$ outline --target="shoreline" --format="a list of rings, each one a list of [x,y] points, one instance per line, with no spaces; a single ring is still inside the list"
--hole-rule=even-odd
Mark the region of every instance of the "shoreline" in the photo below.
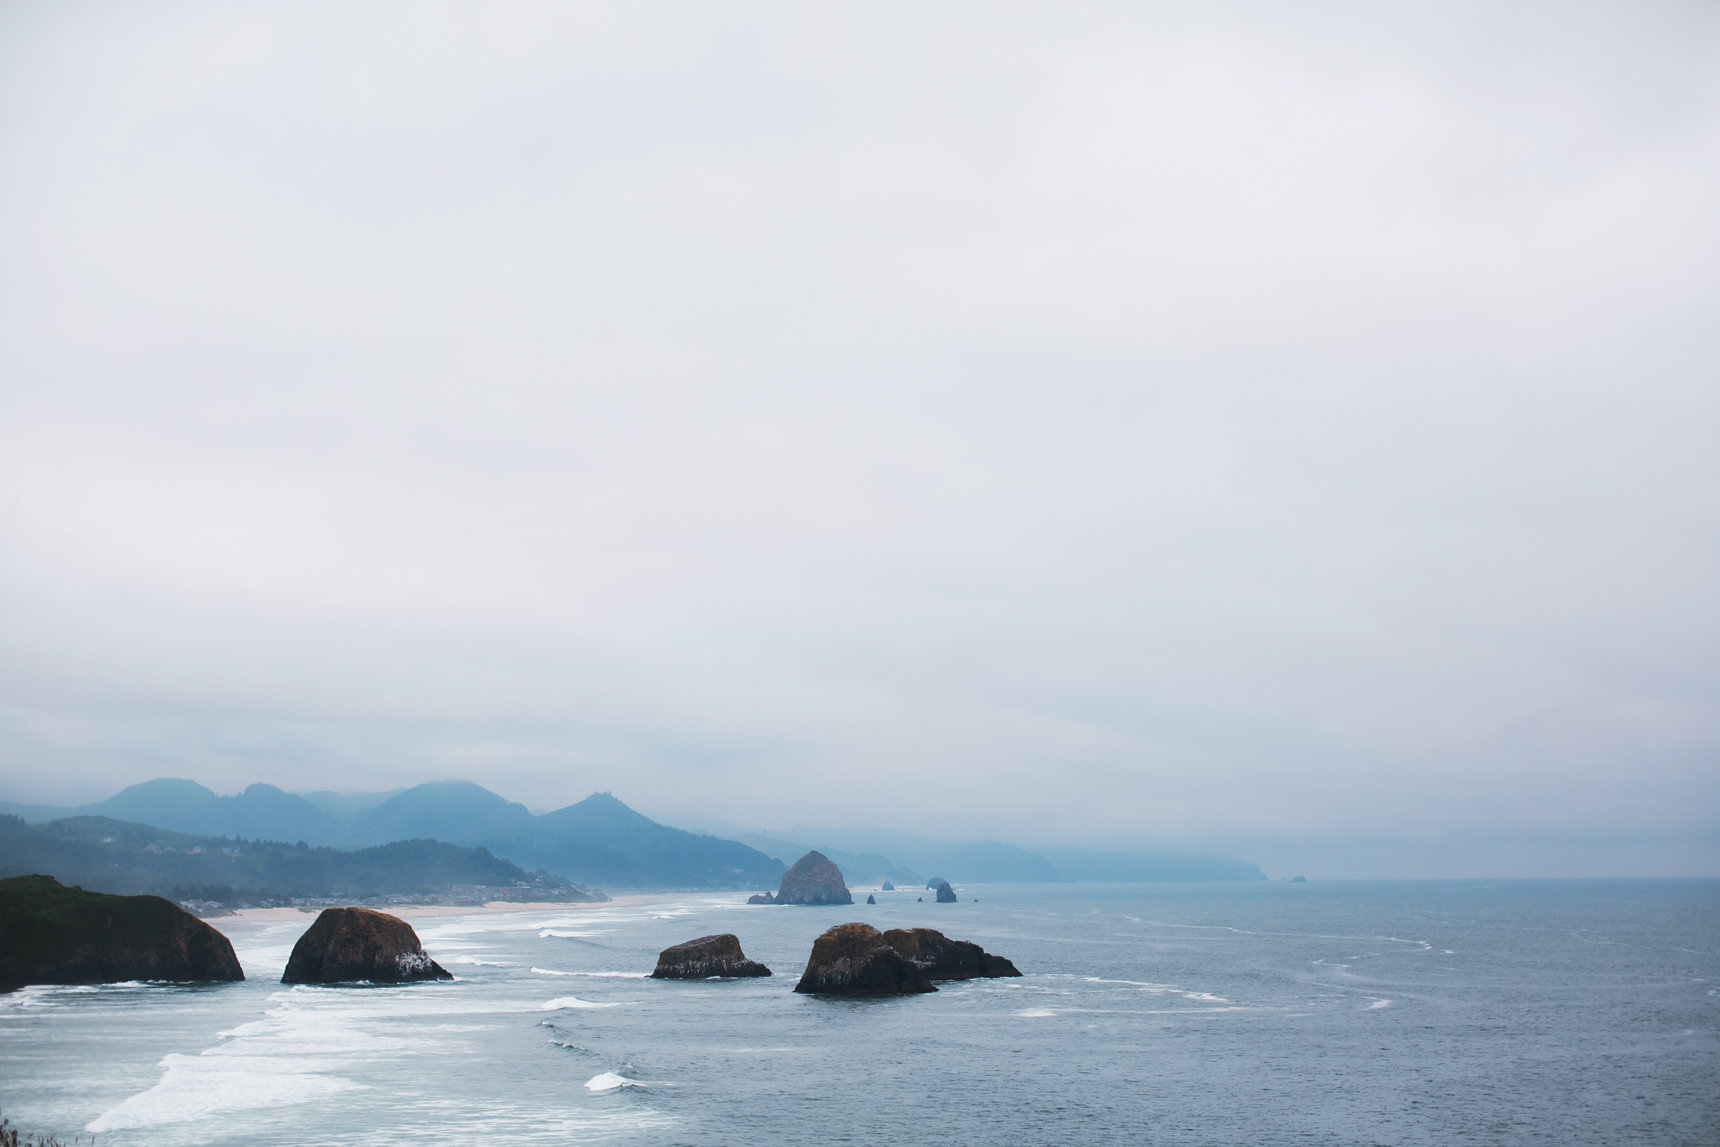
[[[633,907],[660,899],[664,894],[617,895],[606,901],[581,903],[492,901],[482,905],[390,905],[378,907],[356,904],[351,906],[371,909],[404,918],[411,917],[427,918],[449,916],[507,914],[531,912],[575,912],[614,907]],[[225,922],[263,922],[301,919],[314,920],[329,905],[314,907],[284,907],[239,909],[225,915],[199,918],[219,929]]]

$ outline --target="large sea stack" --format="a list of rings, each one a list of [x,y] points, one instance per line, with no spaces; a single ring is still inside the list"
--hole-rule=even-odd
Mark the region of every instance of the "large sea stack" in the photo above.
[[[956,903],[958,899],[951,885],[947,881],[940,884],[936,890],[936,902],[941,903]]]
[[[704,979],[712,977],[767,977],[773,974],[768,967],[745,957],[737,937],[733,933],[701,937],[663,950],[651,978],[666,979]]]
[[[924,928],[893,929],[883,933],[882,939],[932,980],[953,980],[979,978],[1017,977],[1022,975],[1008,959],[987,953],[976,943],[951,939],[936,930]]]
[[[783,876],[774,902],[780,904],[817,905],[852,904],[853,898],[838,867],[820,852],[810,851],[794,864]]]
[[[453,976],[427,956],[411,926],[395,916],[363,908],[326,908],[296,943],[281,981],[288,984],[325,984],[351,982],[398,983],[427,980],[451,980]]]
[[[245,976],[228,939],[208,924],[161,897],[107,895],[64,886],[46,875],[26,875],[0,881],[0,986],[13,987],[31,984],[82,984],[145,980],[168,981],[242,981]]]
[[[865,923],[850,923],[830,928],[816,940],[803,976],[793,991],[801,993],[858,995],[872,996],[931,992],[937,990],[922,970],[886,942],[882,933]]]

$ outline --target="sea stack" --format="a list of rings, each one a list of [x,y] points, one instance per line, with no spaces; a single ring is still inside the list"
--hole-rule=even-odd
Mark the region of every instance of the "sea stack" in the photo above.
[[[295,945],[281,981],[287,984],[324,984],[354,982],[399,983],[429,980],[452,980],[453,976],[427,956],[411,926],[395,916],[363,908],[326,908]]]
[[[1020,973],[1009,959],[987,953],[976,943],[950,939],[940,932],[926,928],[891,929],[882,934],[883,940],[932,980],[962,980],[974,978],[1020,977]]]
[[[892,891],[896,890],[894,884],[888,880],[882,883],[881,891]]]
[[[875,896],[869,894],[866,903],[869,905],[876,905]]]
[[[150,895],[130,896],[108,895],[65,886],[47,875],[24,875],[0,881],[0,988],[34,984],[88,984],[143,980],[188,982],[245,980],[228,937],[166,899]]]
[[[941,903],[955,903],[958,899],[951,885],[946,881],[939,885],[936,892],[936,902]]]
[[[937,990],[922,970],[886,942],[882,933],[865,923],[850,923],[830,928],[816,940],[803,975],[793,991],[798,993],[876,996],[932,992]]]
[[[749,896],[746,903],[750,905],[765,905],[772,904],[776,902],[774,894],[767,892]]]
[[[935,890],[941,885],[949,882],[945,878],[939,877],[933,877],[927,881],[925,888],[928,890]]]
[[[796,862],[782,877],[781,885],[774,902],[780,904],[817,905],[852,904],[853,898],[838,867],[820,852],[810,851]]]
[[[715,977],[767,977],[773,975],[769,968],[745,957],[737,937],[733,934],[719,934],[699,938],[662,950],[651,978],[664,979],[705,979]]]

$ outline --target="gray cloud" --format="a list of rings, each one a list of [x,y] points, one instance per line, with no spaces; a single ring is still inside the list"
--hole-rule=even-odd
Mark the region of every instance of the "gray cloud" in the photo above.
[[[867,6],[10,6],[0,19],[0,796],[84,800],[152,775],[351,789],[462,775],[541,807],[607,788],[649,812],[774,826],[868,820],[936,834],[1208,846],[1332,873],[1720,871],[1716,461],[1720,222],[1720,19],[1709,5],[1208,8]]]

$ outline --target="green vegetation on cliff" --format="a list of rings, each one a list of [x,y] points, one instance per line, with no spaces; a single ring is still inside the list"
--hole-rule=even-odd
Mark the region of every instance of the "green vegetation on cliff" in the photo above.
[[[102,817],[77,817],[31,826],[14,816],[0,816],[0,877],[41,872],[84,888],[115,893],[157,893],[181,901],[201,901],[229,907],[286,902],[295,899],[363,899],[396,896],[446,895],[453,884],[512,889],[523,885],[533,899],[575,901],[596,899],[563,878],[540,871],[533,874],[480,848],[467,848],[432,840],[408,840],[355,851],[280,842],[193,836]]]

